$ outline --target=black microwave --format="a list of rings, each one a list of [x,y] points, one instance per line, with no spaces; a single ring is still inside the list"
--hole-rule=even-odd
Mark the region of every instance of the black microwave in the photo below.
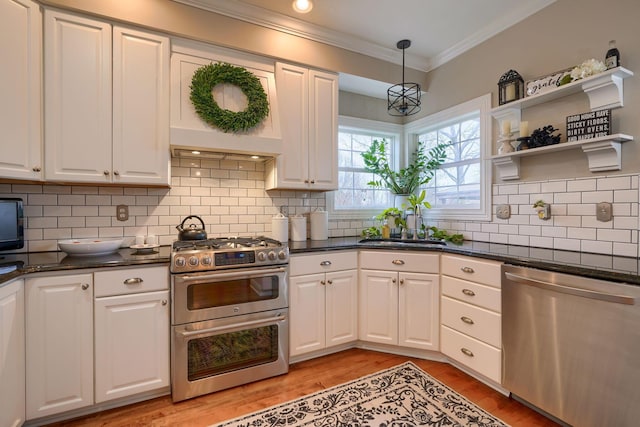
[[[0,198],[0,251],[15,249],[20,249],[24,247],[24,226],[23,203],[22,199],[16,198]]]

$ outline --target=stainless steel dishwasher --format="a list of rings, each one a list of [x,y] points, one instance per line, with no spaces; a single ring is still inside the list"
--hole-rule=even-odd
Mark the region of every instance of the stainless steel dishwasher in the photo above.
[[[571,425],[583,427],[596,426],[637,426],[640,421],[640,286],[635,286],[528,268],[505,265],[503,269],[502,298],[503,386],[517,397]]]

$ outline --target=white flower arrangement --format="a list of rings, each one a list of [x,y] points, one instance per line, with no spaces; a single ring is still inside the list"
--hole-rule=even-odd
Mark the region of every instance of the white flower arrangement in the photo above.
[[[585,61],[580,65],[575,67],[571,72],[571,77],[573,81],[585,78],[603,72],[607,69],[604,63],[595,59],[590,59]]]

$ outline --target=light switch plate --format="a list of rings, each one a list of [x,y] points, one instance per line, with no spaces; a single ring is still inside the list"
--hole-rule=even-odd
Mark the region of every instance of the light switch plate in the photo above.
[[[510,205],[508,204],[501,204],[496,206],[496,217],[500,219],[509,219],[511,215],[510,209]]]
[[[612,203],[606,202],[601,202],[596,204],[596,216],[597,220],[603,222],[607,222],[612,220]]]

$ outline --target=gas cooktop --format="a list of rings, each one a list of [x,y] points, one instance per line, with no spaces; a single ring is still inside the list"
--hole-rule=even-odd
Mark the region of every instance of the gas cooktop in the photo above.
[[[236,237],[216,238],[201,240],[191,240],[175,241],[172,246],[171,261],[171,272],[175,273],[205,271],[234,268],[261,267],[288,263],[289,257],[289,250],[287,245],[279,241],[263,236],[256,237]]]

